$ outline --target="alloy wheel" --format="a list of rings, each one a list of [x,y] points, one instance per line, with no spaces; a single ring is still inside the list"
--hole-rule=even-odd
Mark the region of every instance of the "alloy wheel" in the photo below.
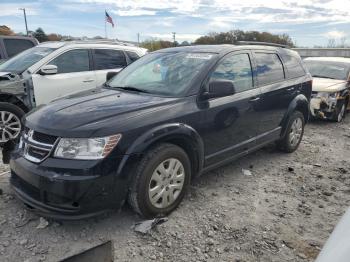
[[[298,118],[296,118],[293,122],[291,126],[289,137],[289,141],[291,146],[294,147],[299,144],[302,135],[303,129],[303,124],[302,119]]]
[[[164,161],[157,166],[152,175],[150,180],[149,187],[148,191],[149,199],[152,205],[157,208],[166,208],[173,204],[182,192],[184,185],[186,175],[183,164],[179,160],[174,158],[171,158]]]
[[[11,139],[15,139],[20,133],[21,129],[21,122],[19,118],[14,114],[10,112],[6,111],[0,111],[0,143],[4,143]]]

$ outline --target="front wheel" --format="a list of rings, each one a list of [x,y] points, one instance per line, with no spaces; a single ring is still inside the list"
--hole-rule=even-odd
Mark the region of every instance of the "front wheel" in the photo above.
[[[304,116],[301,112],[297,111],[295,111],[291,116],[289,120],[286,128],[286,132],[284,136],[277,144],[280,149],[285,152],[290,153],[295,151],[298,147],[302,139],[304,132],[305,121]]]
[[[337,106],[334,116],[332,119],[334,121],[340,123],[344,119],[346,112],[346,105],[345,101],[341,101],[343,102],[340,102],[339,106]]]
[[[179,205],[183,198],[190,181],[191,173],[191,166],[190,161],[185,151],[176,145],[164,143],[148,151],[139,163],[129,191],[129,202],[133,209],[143,217],[148,218],[164,216],[172,212]]]
[[[16,139],[19,135],[21,131],[22,126],[21,121],[21,119],[25,113],[24,112],[23,110],[16,106],[12,104],[4,102],[0,102],[0,145],[2,145],[7,142],[7,141]]]

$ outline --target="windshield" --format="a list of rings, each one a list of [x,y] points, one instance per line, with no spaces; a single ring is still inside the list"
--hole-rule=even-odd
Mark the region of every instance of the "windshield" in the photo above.
[[[170,96],[177,96],[186,91],[191,82],[214,55],[210,53],[190,53],[186,52],[168,53],[163,52],[157,53],[149,54],[139,59],[123,70],[110,81],[106,84],[113,88],[120,88],[149,93]]]
[[[5,72],[10,72],[21,73],[34,64],[52,52],[57,49],[53,48],[43,47],[37,46],[24,51],[7,61],[0,65],[0,71]]]
[[[324,61],[308,60],[304,60],[305,64],[309,71],[313,77],[328,78],[332,79],[347,80],[348,74],[349,74],[350,66],[349,64],[338,62]]]

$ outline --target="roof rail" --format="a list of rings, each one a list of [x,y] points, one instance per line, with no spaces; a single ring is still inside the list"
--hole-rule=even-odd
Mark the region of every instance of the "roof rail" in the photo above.
[[[251,41],[237,41],[237,44],[240,45],[260,45],[271,46],[285,48],[291,48],[287,45],[280,44],[274,43],[265,42]]]
[[[68,44],[72,43],[79,44],[103,44],[118,45],[127,46],[136,47],[136,45],[131,43],[119,41],[118,40],[100,39],[94,40],[96,39],[88,39],[84,40],[85,39],[81,40],[75,40],[67,41],[61,40],[61,42],[64,42]]]

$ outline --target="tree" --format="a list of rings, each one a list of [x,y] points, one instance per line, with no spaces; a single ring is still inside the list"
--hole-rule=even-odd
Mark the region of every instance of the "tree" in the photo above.
[[[181,46],[188,46],[191,44],[187,41],[183,41],[180,45]]]
[[[33,35],[39,42],[43,42],[48,41],[48,37],[45,33],[42,28],[39,27],[34,33]]]
[[[14,33],[9,27],[5,25],[1,25],[0,28],[0,35],[14,35]]]
[[[58,41],[62,40],[62,36],[58,34],[50,33],[52,34],[47,35],[48,42],[49,41]]]
[[[285,34],[278,35],[267,32],[250,31],[236,30],[232,30],[228,32],[219,32],[221,33],[213,32],[208,34],[197,39],[194,43],[197,44],[235,44],[239,41],[252,41],[265,42],[281,44],[290,46],[294,48],[294,44],[292,40],[289,35]]]
[[[149,50],[149,51],[153,51],[165,48],[173,47],[174,45],[174,43],[169,41],[160,40],[148,39],[140,44],[140,46]]]

